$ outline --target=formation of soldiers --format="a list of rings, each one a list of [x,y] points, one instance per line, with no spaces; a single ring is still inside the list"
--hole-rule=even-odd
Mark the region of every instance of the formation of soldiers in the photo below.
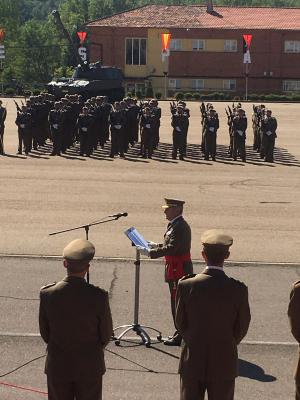
[[[146,158],[152,158],[153,152],[158,148],[160,139],[160,129],[161,109],[155,99],[137,104],[137,100],[127,97],[123,101],[110,104],[105,96],[98,96],[84,101],[80,95],[67,95],[59,101],[55,101],[52,95],[47,93],[37,96],[32,96],[21,107],[15,102],[18,110],[16,121],[19,141],[18,150],[19,155],[24,151],[26,155],[44,145],[49,138],[53,145],[51,155],[60,155],[73,146],[79,149],[79,155],[89,157],[96,150],[110,141],[110,158],[117,156],[124,158],[130,147],[134,146],[140,141],[140,156]],[[277,123],[270,110],[266,110],[265,105],[253,106],[252,126],[254,138],[253,149],[260,153],[260,157],[269,162],[273,162]],[[240,103],[226,107],[229,132],[229,146],[228,154],[234,161],[239,157],[246,163],[246,133],[248,126],[247,116]],[[182,160],[186,157],[190,112],[184,101],[170,102],[172,134],[173,143],[172,150],[172,158]],[[201,148],[205,160],[216,160],[217,146],[217,133],[220,125],[218,114],[211,103],[200,105],[202,132]]]
[[[141,138],[141,156],[152,158],[153,149],[157,148],[159,141],[159,132],[161,113],[157,100],[152,99],[148,102],[142,102],[138,105],[136,99],[126,98],[122,101],[110,104],[105,96],[94,97],[84,102],[80,95],[67,95],[57,102],[50,93],[37,96],[32,96],[20,107],[16,102],[17,110],[17,121],[19,141],[18,153],[22,154],[23,148],[26,155],[32,150],[44,145],[48,138],[53,142],[53,149],[51,155],[60,155],[79,142],[79,155],[89,157],[98,147],[104,148],[106,142],[111,141],[110,157],[117,155],[124,157],[130,146],[134,146],[139,141],[139,131]]]

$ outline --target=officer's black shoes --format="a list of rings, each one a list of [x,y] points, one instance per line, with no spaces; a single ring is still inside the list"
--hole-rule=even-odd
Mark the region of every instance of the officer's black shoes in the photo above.
[[[125,155],[124,154],[120,154],[120,158],[125,158]]]
[[[182,341],[182,337],[180,335],[177,335],[173,336],[173,337],[169,339],[164,341],[164,345],[171,346],[180,346]]]
[[[111,153],[109,157],[111,158],[114,158],[114,155],[112,154]]]

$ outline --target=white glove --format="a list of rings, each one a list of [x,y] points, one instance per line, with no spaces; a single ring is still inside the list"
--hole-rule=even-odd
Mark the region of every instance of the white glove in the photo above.
[[[140,246],[136,246],[137,249],[140,253],[141,254],[146,256],[149,257],[149,250],[145,248]]]
[[[160,246],[158,245],[160,244],[151,241],[148,241],[148,246],[149,244],[150,249],[154,249]]]

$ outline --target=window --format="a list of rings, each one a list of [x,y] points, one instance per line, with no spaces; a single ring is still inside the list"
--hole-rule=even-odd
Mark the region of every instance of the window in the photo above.
[[[299,81],[293,80],[287,80],[283,81],[283,90],[286,91],[300,91],[300,79]]]
[[[178,79],[169,79],[169,88],[176,89],[180,89],[181,87],[181,81]]]
[[[192,42],[192,47],[194,51],[201,51],[205,50],[205,41],[202,39],[194,39]]]
[[[204,89],[204,80],[202,79],[195,79],[193,80],[192,81],[192,88],[195,89]]]
[[[224,43],[224,51],[227,52],[237,52],[237,40],[225,40]]]
[[[146,39],[140,38],[127,38],[126,41],[126,65],[146,65],[146,55],[147,43]]]
[[[223,89],[226,90],[235,90],[236,88],[236,80],[234,79],[226,79],[228,80],[223,80]]]
[[[182,44],[181,39],[171,39],[170,46],[170,50],[173,51],[180,51],[182,47]]]
[[[285,41],[285,47],[284,49],[285,53],[300,53],[300,41]]]

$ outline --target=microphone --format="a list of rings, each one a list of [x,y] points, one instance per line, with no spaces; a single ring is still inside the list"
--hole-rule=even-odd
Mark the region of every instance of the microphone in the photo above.
[[[128,213],[126,212],[122,213],[120,213],[108,216],[110,217],[119,219],[121,217],[127,217],[128,215]]]

